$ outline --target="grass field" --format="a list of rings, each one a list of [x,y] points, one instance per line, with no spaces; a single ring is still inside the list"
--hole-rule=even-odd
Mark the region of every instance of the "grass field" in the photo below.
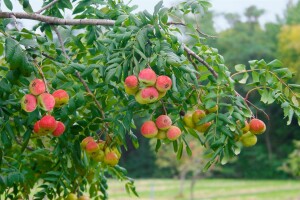
[[[218,200],[300,200],[300,181],[272,180],[230,180],[215,179],[211,180],[207,179],[197,181],[194,194],[195,200],[209,199]],[[185,184],[185,191],[183,197],[178,197],[179,189],[179,180],[161,179],[150,179],[148,180],[136,180],[136,187],[139,194],[140,198],[127,196],[123,183],[112,180],[109,181],[109,195],[111,200],[177,200],[190,200],[190,183],[188,180]]]

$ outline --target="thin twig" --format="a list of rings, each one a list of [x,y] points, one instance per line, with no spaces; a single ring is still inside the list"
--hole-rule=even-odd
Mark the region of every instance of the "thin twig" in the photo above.
[[[270,120],[270,118],[268,114],[263,110],[254,105],[253,103],[246,99],[245,100],[245,101],[255,108],[257,110],[261,112],[265,115],[268,120]]]
[[[58,38],[60,44],[61,46],[61,50],[62,48],[63,53],[68,60],[70,60],[70,58],[67,53],[65,48],[64,43],[62,39],[62,37],[56,26],[52,26],[52,27],[56,34]]]
[[[41,10],[39,10],[34,13],[38,14],[42,13],[45,9],[46,10],[59,1],[60,0],[55,0],[53,1],[40,9]]]
[[[201,31],[197,28],[196,31],[200,34],[206,37],[216,39],[217,37],[218,36],[209,35]]]
[[[43,72],[41,66],[39,66],[39,65],[36,61],[35,59],[34,62],[34,63],[38,70],[40,75],[42,78],[45,84],[46,92],[49,93],[49,90],[47,81]]]
[[[162,104],[163,110],[165,115],[167,115],[167,110],[163,101],[161,100],[160,100]]]
[[[83,85],[90,96],[92,96],[93,99],[96,104],[97,107],[101,113],[102,117],[102,119],[105,119],[105,113],[101,106],[99,102],[96,98],[95,96],[90,89],[87,84],[84,80],[81,75],[77,70],[75,73],[78,78]],[[62,49],[63,53],[68,60],[70,60],[70,58],[67,53],[65,49],[65,48],[61,35],[56,26],[52,26],[53,29],[57,35],[58,39]]]
[[[195,70],[198,71],[198,68],[195,62],[191,59],[191,55],[189,53],[187,56],[188,59],[192,64]],[[199,80],[200,76],[199,73],[198,75],[197,73],[196,76]]]
[[[18,12],[0,12],[0,18],[12,18],[12,16],[14,16],[19,19],[29,19],[47,23],[49,24],[58,25],[95,25],[112,26],[116,23],[115,22],[114,20],[104,19],[66,19],[55,17],[50,16],[46,16],[39,14],[32,13]]]
[[[16,137],[16,141],[18,145],[23,146],[22,142],[17,138]],[[34,151],[36,149],[32,148],[34,147],[26,146],[26,150],[27,149],[31,151]]]
[[[211,38],[217,38],[217,36],[210,35],[205,33],[199,30],[201,29],[197,28],[196,27],[196,31],[200,34],[206,37]],[[185,23],[181,22],[169,22],[166,24],[171,25],[176,25],[185,26],[186,28],[187,25]]]
[[[212,74],[215,78],[218,78],[218,75],[216,71],[203,59],[199,56],[193,51],[184,44],[183,45],[184,49],[187,53],[187,54],[192,56],[205,66]]]

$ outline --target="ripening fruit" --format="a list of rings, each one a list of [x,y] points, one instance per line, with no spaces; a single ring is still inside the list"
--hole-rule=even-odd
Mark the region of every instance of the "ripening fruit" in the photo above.
[[[125,79],[124,84],[125,92],[130,95],[135,95],[139,89],[139,85],[138,78],[134,75],[130,75],[132,76],[129,76]]]
[[[192,118],[192,114],[190,113],[188,113],[184,115],[183,119],[185,126],[189,127],[190,128],[194,128],[195,126],[195,125]]]
[[[65,130],[65,126],[62,122],[58,121],[57,122],[57,126],[53,133],[52,134],[53,136],[58,137],[63,134]]]
[[[254,146],[257,142],[257,138],[256,135],[255,135],[249,131],[249,132],[246,133],[241,136],[240,141],[242,142],[243,146],[248,147]]]
[[[81,148],[85,149],[87,144],[91,141],[95,141],[93,137],[89,136],[89,137],[84,138],[81,143],[80,146],[81,144]]]
[[[210,127],[212,123],[210,122],[205,123],[200,125],[198,125],[194,128],[201,133],[205,133],[209,127]]]
[[[158,132],[158,130],[155,123],[152,121],[146,121],[146,123],[145,121],[141,127],[141,133],[144,137],[148,138],[152,138],[156,136]]]
[[[91,155],[91,157],[94,161],[99,162],[103,162],[104,160],[105,154],[103,150],[100,150],[98,151],[94,154]]]
[[[156,74],[152,69],[148,68],[141,70],[138,76],[139,81],[145,85],[148,86],[154,86],[156,81]]]
[[[56,129],[57,125],[57,123],[54,117],[50,115],[45,115],[47,116],[42,117],[40,121],[39,122],[40,131],[45,132],[52,132]]]
[[[245,122],[244,128],[243,126],[241,130],[243,131],[243,133],[247,133],[249,131],[250,127],[249,123],[246,121]],[[239,122],[241,121],[237,121],[237,125],[238,123],[241,127],[243,125]]]
[[[78,200],[89,200],[91,199],[87,196],[83,195],[79,197]]]
[[[100,150],[104,150],[105,144],[106,142],[102,140],[98,140],[97,143],[98,145]]]
[[[159,100],[165,96],[167,92],[157,92],[159,93],[158,97],[158,101]]]
[[[97,143],[94,141],[89,141],[86,145],[85,149],[88,154],[91,154],[96,152],[99,151],[99,147]]]
[[[192,115],[192,119],[195,124],[197,123],[206,116],[206,114],[204,110],[195,110],[193,114]]]
[[[36,109],[37,105],[37,101],[36,97],[30,94],[26,94],[26,95],[22,97],[21,102],[21,106],[24,111],[28,112],[32,112]]]
[[[166,133],[167,131],[162,130],[158,130],[158,134],[157,132],[156,138],[161,139],[165,139],[167,137]]]
[[[181,130],[176,126],[171,126],[168,130],[166,134],[167,134],[167,138],[172,141],[173,141],[179,138],[181,134]]]
[[[40,129],[39,122],[40,124],[40,120],[38,121],[34,124],[34,133],[40,136],[43,136],[48,134],[50,132]]]
[[[117,165],[119,161],[119,157],[118,156],[115,152],[108,148],[106,148],[105,151],[104,163],[109,164],[107,165],[113,166]]]
[[[162,130],[166,130],[171,127],[172,123],[172,120],[166,115],[160,115],[156,120],[156,125],[158,129]]]
[[[115,152],[119,159],[121,158],[121,154],[119,150],[117,149],[119,148],[113,147],[110,149],[114,152]]]
[[[145,104],[152,103],[158,100],[158,95],[159,97],[158,91],[153,87],[147,87],[145,88],[144,88],[138,92],[135,96],[136,101],[141,104]]]
[[[54,108],[55,104],[55,100],[53,96],[51,94],[47,93],[43,93],[38,96],[38,104],[42,109],[46,111],[50,111]]]
[[[249,129],[251,133],[256,134],[261,134],[265,132],[266,128],[266,126],[264,122],[258,119],[252,119],[249,124],[250,128],[251,129]]]
[[[40,79],[34,79],[34,80],[30,82],[29,89],[31,93],[31,94],[36,95],[36,96],[41,94],[45,92],[46,89],[44,81]]]
[[[208,114],[209,113],[213,113],[217,112],[218,108],[218,105],[215,105],[215,106],[206,110]]]
[[[77,200],[77,196],[73,193],[71,193],[67,196],[66,200]]]
[[[169,90],[171,88],[172,84],[172,80],[167,76],[162,75],[164,76],[159,76],[157,77],[155,86],[158,91],[161,92],[165,92]]]
[[[65,90],[60,89],[55,91],[54,91],[52,95],[54,97],[55,101],[55,107],[60,107],[68,103],[69,99],[69,95],[68,94]]]

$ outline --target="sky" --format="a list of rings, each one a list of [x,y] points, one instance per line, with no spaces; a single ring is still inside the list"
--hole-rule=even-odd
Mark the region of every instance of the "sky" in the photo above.
[[[252,5],[256,5],[257,7],[265,10],[265,14],[260,18],[260,23],[264,24],[265,22],[276,21],[276,15],[282,16],[287,4],[289,0],[210,0],[213,6],[211,10],[218,14],[226,12],[237,13],[242,15],[245,9],[246,8]],[[160,0],[132,0],[130,5],[138,5],[139,7],[137,11],[142,11],[146,9],[151,13],[154,7]],[[228,27],[228,25],[225,20],[221,17],[217,17],[215,20],[215,26],[216,30],[223,30]],[[41,0],[29,0],[34,10],[38,10],[41,8],[42,2]],[[169,7],[179,2],[178,0],[164,0],[164,6]],[[12,0],[14,7],[14,11],[22,11],[20,6],[17,0]],[[31,27],[33,23],[27,20],[21,22],[27,27]],[[2,3],[1,7],[3,11],[9,11],[5,7],[3,2],[4,1],[0,0]],[[127,3],[131,0],[123,0]]]

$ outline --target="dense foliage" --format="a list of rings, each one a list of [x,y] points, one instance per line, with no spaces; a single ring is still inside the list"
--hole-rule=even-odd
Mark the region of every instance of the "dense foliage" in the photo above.
[[[137,136],[132,131],[137,128],[135,116],[154,120],[161,114],[167,114],[184,134],[174,142],[157,140],[156,149],[163,145],[172,145],[179,160],[185,150],[191,156],[192,151],[188,143],[188,138],[193,138],[206,148],[208,161],[203,168],[204,172],[214,163],[226,163],[241,152],[241,144],[236,140],[243,135],[242,129],[246,119],[256,118],[261,109],[250,102],[248,97],[255,91],[259,93],[261,101],[265,104],[278,103],[283,110],[289,125],[295,115],[300,124],[299,93],[296,91],[300,86],[295,84],[289,84],[292,74],[278,59],[268,62],[261,60],[251,60],[248,66],[241,64],[235,66],[235,73],[230,72],[218,50],[202,43],[198,28],[188,25],[188,32],[181,31],[177,26],[186,26],[185,18],[180,21],[172,16],[198,14],[210,6],[209,2],[202,0],[185,1],[172,8],[164,8],[162,2],[156,4],[153,15],[147,12],[133,13],[134,7],[130,7],[119,0],[67,0],[53,1],[49,7],[42,11],[42,16],[50,16],[61,18],[66,10],[72,11],[72,18],[78,20],[70,26],[65,26],[66,21],[57,27],[58,21],[46,21],[54,18],[44,18],[38,13],[33,13],[29,0],[19,0],[24,10],[24,14],[0,12],[1,20],[0,31],[1,75],[0,88],[0,124],[1,136],[0,163],[1,167],[0,184],[0,192],[7,199],[13,199],[20,195],[28,199],[33,187],[37,187],[37,191],[34,195],[35,199],[66,197],[71,192],[81,195],[84,191],[97,199],[107,199],[107,177],[111,176],[124,181],[127,192],[136,194],[133,180],[127,176],[126,169],[90,159],[80,145],[81,141],[88,136],[105,140],[107,145],[124,151],[128,149],[128,137],[135,148],[139,147]],[[49,113],[39,109],[29,113],[22,110],[20,100],[28,92],[28,86],[34,78],[45,78],[50,93],[58,89],[65,89],[70,97],[69,103],[60,108],[54,108],[51,115],[65,124],[66,130],[60,137],[38,136],[32,132],[34,123]],[[124,79],[129,75],[138,75],[141,69],[152,68],[157,74],[172,77],[172,88],[160,101],[144,105],[137,103],[134,97],[126,94],[124,90]],[[202,134],[191,128],[184,126],[181,114],[200,107],[209,110],[218,106],[216,112],[211,112],[197,124],[213,122],[209,129]],[[15,20],[26,16],[39,16],[36,20],[42,21],[31,30],[19,27]],[[178,33],[194,39],[193,45],[187,46],[181,42]],[[244,97],[236,90],[241,85],[247,85],[249,90]],[[81,24],[86,19],[100,20],[98,24]],[[10,0],[4,0],[6,7],[12,11],[13,5]],[[48,5],[52,1],[44,1],[44,6]]]

